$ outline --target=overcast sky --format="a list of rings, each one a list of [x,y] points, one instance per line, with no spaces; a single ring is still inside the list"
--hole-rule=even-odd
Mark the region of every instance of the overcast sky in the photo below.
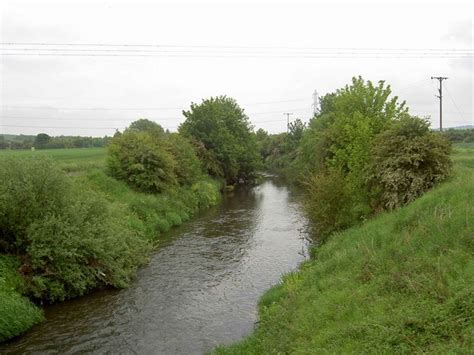
[[[239,49],[234,48],[235,56],[155,56],[151,57],[1,56],[1,100],[0,133],[88,135],[97,136],[113,134],[115,128],[122,129],[135,119],[146,117],[173,131],[183,120],[181,111],[209,96],[226,95],[234,97],[245,110],[256,128],[263,128],[273,133],[284,131],[286,127],[284,112],[293,112],[292,118],[310,119],[312,112],[312,94],[315,89],[322,95],[342,87],[358,74],[373,81],[385,80],[392,85],[395,94],[407,101],[412,113],[424,116],[430,115],[433,128],[439,125],[438,100],[435,96],[438,83],[429,78],[434,75],[450,77],[444,84],[444,127],[474,124],[473,91],[473,57],[463,58],[323,58],[263,56],[238,56]],[[403,2],[393,3],[287,2],[196,2],[150,3],[105,1],[73,2],[63,0],[59,2],[3,2],[1,6],[1,42],[6,43],[133,44],[187,46],[217,46],[221,52],[228,50],[221,46],[241,46],[265,50],[273,46],[280,52],[287,48],[350,48],[473,49],[473,8],[471,2],[457,3]]]

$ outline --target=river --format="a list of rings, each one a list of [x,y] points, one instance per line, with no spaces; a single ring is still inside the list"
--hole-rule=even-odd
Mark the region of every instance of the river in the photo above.
[[[152,256],[149,264],[140,270],[134,282],[128,289],[98,291],[84,297],[47,307],[45,313],[47,320],[20,337],[0,347],[0,353],[74,353],[199,354],[210,350],[220,344],[227,344],[238,340],[251,332],[257,319],[257,303],[260,296],[270,287],[279,282],[282,275],[296,268],[307,256],[306,221],[300,210],[297,199],[285,185],[275,178],[268,178],[256,188],[239,188],[230,196],[226,196],[221,204],[168,233],[165,240]]]

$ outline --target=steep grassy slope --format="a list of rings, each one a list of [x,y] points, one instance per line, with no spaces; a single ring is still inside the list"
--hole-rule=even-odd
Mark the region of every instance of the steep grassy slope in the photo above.
[[[314,258],[301,266],[300,271],[287,275],[281,284],[268,291],[260,300],[260,322],[253,334],[243,341],[232,346],[216,349],[217,354],[308,353],[457,353],[473,353],[474,347],[474,145],[456,147],[453,158],[455,165],[454,177],[423,196],[413,203],[394,212],[382,214],[360,226],[332,236],[326,244],[314,251]]]

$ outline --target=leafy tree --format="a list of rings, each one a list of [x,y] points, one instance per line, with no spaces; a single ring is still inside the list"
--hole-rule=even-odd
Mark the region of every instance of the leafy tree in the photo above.
[[[306,124],[301,121],[300,119],[297,119],[292,122],[290,122],[288,129],[288,133],[286,141],[287,141],[287,150],[290,151],[295,152],[303,136],[306,129]]]
[[[326,183],[326,177],[331,177],[337,172],[337,180],[344,185],[332,192],[343,191],[345,196],[350,196],[345,203],[351,205],[338,209],[332,209],[334,226],[329,228],[330,223],[318,222],[321,234],[358,222],[372,212],[369,200],[369,187],[367,183],[368,167],[371,161],[372,148],[377,135],[388,129],[394,121],[406,114],[405,102],[399,102],[397,97],[391,97],[391,88],[381,81],[376,85],[359,77],[353,79],[351,84],[323,97],[321,101],[321,111],[319,115],[312,119],[301,141],[296,164],[301,172],[301,177],[317,175],[319,177],[306,183],[310,185],[317,181]],[[313,186],[310,190],[314,199],[309,203],[311,215],[324,216],[328,210],[329,206],[333,206],[334,197],[330,192],[320,193],[320,189]],[[351,213],[344,210],[348,207]],[[324,217],[326,221],[332,220]],[[346,217],[339,214],[345,213]]]
[[[233,183],[242,178],[246,180],[253,175],[259,163],[256,141],[248,118],[234,99],[223,96],[203,100],[201,104],[191,104],[190,110],[182,112],[186,119],[179,129],[180,133],[202,145],[200,158],[211,160],[203,162],[204,166],[211,167],[218,161],[218,167],[207,170],[211,174],[224,177],[228,183]]]
[[[51,138],[50,136],[44,133],[41,133],[37,135],[34,141],[34,144],[35,148],[40,149],[42,149],[46,147]]]
[[[128,130],[132,131],[143,132],[147,132],[152,133],[158,135],[164,134],[164,129],[158,124],[157,123],[147,119],[142,118],[131,123],[129,127],[128,126]]]

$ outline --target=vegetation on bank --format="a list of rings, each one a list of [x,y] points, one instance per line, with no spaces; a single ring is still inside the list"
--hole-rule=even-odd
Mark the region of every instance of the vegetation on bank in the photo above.
[[[289,127],[289,133],[284,137],[280,152],[275,156],[269,155],[266,160],[270,163],[278,163],[277,168],[288,177],[303,186],[307,193],[306,210],[318,239],[323,240],[332,233],[360,223],[381,211],[397,208],[412,201],[449,176],[451,165],[449,157],[451,145],[446,138],[430,130],[428,120],[410,115],[406,104],[391,96],[391,88],[382,81],[376,85],[359,77],[353,79],[351,84],[321,98],[321,110],[309,123],[308,127],[297,121]]]
[[[305,208],[315,233],[315,240],[326,244],[315,250],[315,260],[304,265],[301,272],[288,276],[282,285],[270,291],[261,303],[262,322],[253,336],[236,347],[217,350],[260,353],[272,348],[276,352],[310,351],[314,348],[329,351],[369,351],[360,340],[367,336],[376,351],[402,351],[438,348],[439,339],[448,339],[461,349],[471,329],[465,323],[472,320],[471,305],[463,295],[473,296],[463,282],[472,276],[472,269],[463,252],[472,255],[471,224],[462,222],[473,216],[471,208],[466,216],[454,208],[465,208],[456,189],[462,180],[459,176],[421,199],[417,199],[451,175],[450,144],[445,135],[431,131],[427,120],[410,115],[405,103],[391,96],[391,88],[381,81],[376,85],[359,77],[343,88],[322,98],[320,112],[307,125],[299,120],[290,123],[287,133],[272,136],[261,130],[254,133],[247,116],[234,100],[223,96],[204,100],[183,113],[186,119],[177,133],[166,132],[157,124],[143,118],[108,140],[107,156],[97,149],[86,159],[66,161],[71,155],[82,156],[78,150],[53,153],[51,158],[40,158],[48,151],[28,152],[6,152],[0,162],[0,268],[9,277],[0,275],[0,291],[13,300],[9,308],[0,308],[0,316],[9,321],[0,323],[0,335],[6,339],[25,330],[41,318],[41,312],[22,295],[38,302],[54,302],[82,295],[93,289],[106,286],[125,287],[162,233],[187,220],[199,211],[217,203],[222,182],[229,184],[252,181],[262,159],[267,168],[281,172],[301,185],[306,191]],[[457,172],[466,178],[473,172],[458,158]],[[453,254],[456,258],[447,269],[432,266],[435,259],[447,263]],[[391,310],[409,309],[409,318],[395,317]],[[14,323],[12,311],[22,313]],[[376,337],[381,326],[386,337]],[[452,233],[457,233],[461,236],[452,243]],[[460,322],[455,331],[451,322]],[[439,326],[446,327],[447,331],[438,331]]]
[[[266,162],[306,189],[305,207],[317,242],[312,251],[312,260],[303,264],[300,271],[287,275],[281,283],[266,293],[260,301],[260,321],[253,334],[235,346],[217,348],[216,353],[228,354],[299,353],[334,353],[467,352],[474,347],[474,261],[474,209],[471,205],[474,193],[474,149],[459,149],[456,154],[455,177],[442,185],[438,184],[451,176],[450,142],[442,134],[431,131],[427,120],[410,115],[405,103],[391,96],[391,88],[381,81],[376,85],[359,77],[343,88],[322,98],[320,113],[310,120],[308,128],[301,124],[290,127],[288,134],[270,138],[259,131],[257,137],[261,148],[276,146],[266,158]]]
[[[21,333],[42,319],[41,310],[32,304],[23,294],[36,303],[53,302],[82,295],[95,288],[104,286],[125,287],[134,276],[136,268],[146,262],[149,252],[162,233],[188,220],[199,211],[219,202],[221,183],[205,177],[191,185],[177,187],[160,194],[149,194],[136,191],[126,184],[107,175],[104,168],[100,169],[94,167],[96,163],[71,175],[60,169],[70,167],[68,159],[56,160],[41,157],[4,157],[0,160],[2,180],[2,190],[0,196],[1,258],[10,262],[0,264],[0,292],[3,304],[0,308],[0,339],[4,340]],[[105,168],[105,158],[102,164]]]
[[[31,303],[26,297],[22,296],[21,292],[23,288],[23,281],[17,270],[20,265],[19,259],[12,256],[0,255],[0,342],[18,335],[35,324],[43,320],[43,313],[41,309]]]
[[[0,158],[0,295],[5,295],[5,302],[0,308],[0,340],[5,340],[24,331],[42,319],[42,312],[27,299],[36,303],[55,302],[82,295],[94,289],[107,286],[124,287],[128,285],[138,267],[146,262],[150,250],[159,239],[160,234],[188,220],[198,212],[219,202],[222,180],[208,176],[197,153],[197,147],[204,145],[197,137],[191,142],[182,135],[166,132],[156,123],[146,120],[138,120],[123,132],[118,132],[110,142],[107,157],[97,149],[92,152],[72,150],[52,153],[53,158],[45,156],[47,152],[6,152]],[[227,159],[225,154],[216,156],[218,164],[226,167]],[[89,157],[71,165],[69,159],[83,154]],[[240,122],[241,117],[230,116],[228,124],[234,119]],[[248,177],[254,172],[246,164]],[[251,136],[250,126],[245,126],[247,133]],[[235,131],[230,137],[243,132]],[[227,154],[235,154],[229,148]]]
[[[242,342],[215,350],[216,354],[354,353],[472,353],[474,346],[474,227],[474,145],[469,148],[456,148],[454,155],[454,177],[408,205],[390,212],[385,212],[361,225],[332,235],[325,244],[313,249],[313,258],[302,265],[299,271],[286,276],[281,283],[267,292],[259,301],[260,321],[253,334]]]

